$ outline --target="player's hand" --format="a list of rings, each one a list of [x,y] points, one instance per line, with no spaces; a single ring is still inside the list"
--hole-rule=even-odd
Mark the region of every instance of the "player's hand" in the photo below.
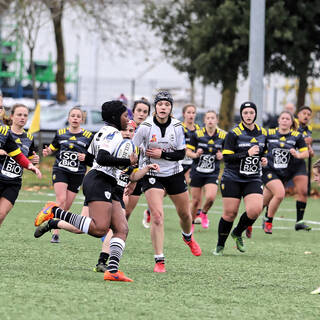
[[[135,188],[137,183],[136,182],[132,182],[130,181],[127,185],[124,190],[124,195],[126,196],[130,196],[133,192]]]
[[[40,170],[31,163],[28,165],[28,170],[32,171],[36,174],[39,179],[43,178],[42,177],[42,174]]]
[[[312,143],[312,137],[305,137],[304,139],[306,144],[309,145],[313,144]]]
[[[314,153],[315,155],[313,148],[310,146],[308,147],[309,157],[314,157]]]
[[[223,156],[222,152],[220,151],[222,150],[218,150],[216,153],[216,159],[218,160],[222,160]]]
[[[130,155],[130,159],[129,157],[131,165],[135,165],[138,161],[138,157],[136,153],[134,152]]]
[[[259,146],[257,145],[255,145],[251,147],[248,151],[249,156],[251,156],[258,155],[260,151]]]
[[[148,163],[147,168],[150,170],[160,171],[160,166],[159,165],[154,163],[155,164],[149,164]]]
[[[161,148],[150,148],[152,149],[147,149],[145,155],[146,153],[146,156],[157,159],[160,159],[161,158],[162,150]]]
[[[78,160],[80,161],[84,161],[86,156],[86,154],[84,153],[78,153]]]
[[[42,152],[43,156],[45,157],[51,154],[52,152],[51,148],[46,145],[45,146],[45,147]]]
[[[261,165],[262,167],[266,167],[268,163],[268,161],[266,157],[262,157],[261,160]]]
[[[197,149],[196,153],[198,159],[201,155],[202,155],[204,151],[202,150],[204,149],[200,148],[198,149]]]
[[[292,147],[289,151],[290,153],[293,157],[298,159],[299,157],[299,153],[293,148]]]
[[[37,155],[35,151],[33,151],[33,158],[31,160],[32,164],[39,164],[40,160],[40,158],[38,154]]]
[[[7,155],[7,153],[4,149],[0,149],[0,156]]]

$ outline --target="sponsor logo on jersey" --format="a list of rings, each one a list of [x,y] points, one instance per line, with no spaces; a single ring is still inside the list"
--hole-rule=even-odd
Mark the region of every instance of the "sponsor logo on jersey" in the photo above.
[[[109,133],[106,137],[107,140],[112,140],[114,138],[115,132],[111,133]]]
[[[156,136],[157,135],[153,134],[151,140],[150,138],[150,142],[156,142],[157,140]]]

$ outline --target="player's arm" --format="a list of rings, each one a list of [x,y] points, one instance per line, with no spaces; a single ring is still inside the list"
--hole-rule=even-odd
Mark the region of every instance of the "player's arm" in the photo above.
[[[6,141],[3,147],[3,149],[7,152],[8,156],[12,157],[18,164],[24,168],[34,172],[40,179],[42,177],[40,170],[33,165],[21,151],[22,150],[18,147],[11,134],[9,133]]]
[[[309,157],[309,154],[308,147],[304,139],[301,134],[300,134],[296,144],[298,151],[295,149],[294,148],[290,149],[290,152],[292,156],[298,159],[304,159]]]
[[[194,159],[199,158],[203,151],[201,148],[197,149],[197,144],[198,146],[197,140],[195,136],[196,135],[191,135],[188,142],[186,138],[186,155],[192,159]]]
[[[28,158],[33,164],[39,164],[40,160],[40,158],[38,154],[36,152],[35,143],[34,145],[34,141],[33,139],[29,149]]]
[[[42,152],[43,156],[45,157],[50,155],[54,152],[58,150],[60,146],[59,145],[58,132],[57,132],[53,140],[49,146],[45,145],[45,147]]]
[[[139,169],[137,168],[133,170],[129,177],[130,181],[135,182],[136,182],[142,178],[147,172],[151,170],[160,171],[160,168],[158,164],[150,164],[144,167],[145,168]]]
[[[234,150],[237,143],[237,139],[235,134],[233,132],[229,132],[226,137],[224,145],[224,148],[222,152],[223,156],[225,162],[237,162],[241,159],[246,157],[250,155],[249,154],[248,151],[246,151],[235,153],[235,151]]]

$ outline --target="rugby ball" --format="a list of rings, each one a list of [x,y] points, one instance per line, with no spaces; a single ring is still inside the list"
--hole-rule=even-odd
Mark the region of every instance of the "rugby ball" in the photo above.
[[[129,159],[131,154],[135,151],[135,146],[132,141],[133,140],[127,139],[123,139],[118,145],[115,150],[113,155],[117,158]],[[120,169],[124,169],[126,167],[120,166],[116,166]]]

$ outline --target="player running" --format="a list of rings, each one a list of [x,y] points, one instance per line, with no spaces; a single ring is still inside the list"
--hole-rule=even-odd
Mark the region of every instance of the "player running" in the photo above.
[[[87,150],[94,135],[89,131],[81,128],[81,124],[83,121],[83,111],[78,107],[73,107],[69,112],[68,119],[69,127],[58,130],[51,144],[43,149],[43,156],[46,157],[55,152],[56,156],[55,162],[53,166],[52,176],[52,180],[56,197],[56,201],[57,205],[65,210],[69,210],[76,196],[79,191],[87,168],[86,160]],[[54,230],[51,241],[51,243],[59,243],[59,230]]]
[[[296,208],[296,219],[295,230],[297,231],[301,230],[310,231],[311,227],[305,224],[303,220],[308,198],[308,177],[305,160],[303,159],[294,159],[294,160],[291,166],[294,172],[293,181],[297,195]],[[298,109],[296,121],[298,125],[297,131],[301,133],[307,145],[310,157],[313,157],[314,153],[312,147],[312,128],[309,124],[312,115],[312,111],[310,107],[306,106],[303,106]]]
[[[151,240],[153,245],[155,262],[154,272],[166,272],[165,265],[165,260],[163,248],[164,236],[164,222],[163,199],[166,191],[173,202],[180,218],[180,223],[182,230],[183,239],[190,248],[192,254],[197,256],[201,255],[201,250],[199,246],[193,238],[191,227],[192,227],[192,220],[189,205],[189,200],[186,182],[184,178],[183,169],[180,161],[185,157],[185,140],[182,126],[179,121],[171,117],[173,102],[172,96],[167,91],[160,91],[155,97],[154,103],[155,107],[155,115],[141,124],[134,137],[133,141],[136,146],[143,145],[144,155],[144,165],[155,163],[161,167],[161,172],[150,171],[143,179],[143,189],[151,214]]]
[[[262,179],[265,186],[263,193],[264,199],[264,204],[267,208],[263,222],[263,228],[266,234],[272,234],[272,227],[273,219],[278,208],[285,196],[285,183],[292,179],[295,173],[295,169],[292,165],[295,159],[303,159],[308,157],[308,149],[302,135],[296,129],[296,124],[293,115],[287,111],[282,111],[278,118],[278,128],[268,130],[267,145],[268,152],[267,155],[268,162],[267,166],[263,168],[263,174]]]
[[[209,221],[207,217],[207,213],[214,203],[216,197],[218,186],[218,178],[220,170],[220,161],[223,159],[222,150],[226,132],[218,128],[217,129],[218,117],[215,111],[207,111],[204,117],[205,128],[198,130],[190,137],[190,141],[187,144],[187,154],[193,161],[191,172],[191,183],[192,207],[191,209],[193,220],[196,218],[197,211],[201,202],[201,198],[202,194],[201,189],[204,188],[205,196],[205,202],[202,210],[200,214],[202,227],[207,229],[209,226]]]
[[[95,237],[101,238],[106,235],[111,225],[113,230],[113,236],[110,242],[110,254],[107,269],[104,274],[104,280],[132,282],[133,280],[127,277],[118,269],[120,260],[125,247],[125,243],[128,232],[128,225],[121,206],[120,201],[115,192],[117,181],[118,166],[128,167],[137,163],[137,157],[135,153],[131,154],[130,159],[122,158],[117,158],[113,155],[119,143],[123,140],[120,131],[126,128],[128,123],[128,111],[121,101],[107,101],[102,106],[102,118],[106,123],[95,136],[88,150],[90,154],[94,156],[94,162],[92,168],[85,177],[83,183],[83,190],[89,211],[89,217],[78,215],[64,210],[52,202],[48,202],[36,217],[35,224],[37,226],[48,220],[55,218],[68,222],[81,231]]]
[[[267,133],[265,129],[258,126],[255,122],[257,115],[257,109],[255,104],[251,102],[244,102],[240,107],[241,123],[227,134],[225,141],[223,152],[225,167],[222,177],[221,184],[221,191],[223,199],[223,214],[220,220],[218,230],[218,242],[213,254],[222,256],[226,241],[232,228],[235,219],[237,215],[242,196],[243,197],[246,211],[241,216],[237,226],[232,231],[231,236],[235,241],[237,248],[240,252],[245,252],[246,250],[242,237],[242,233],[247,227],[252,225],[258,217],[262,210],[263,204],[261,173],[261,166],[267,165],[267,159],[263,156],[266,146],[266,139]]]
[[[11,129],[7,126],[0,126],[0,142],[1,146],[0,153],[0,227],[7,215],[13,207],[20,191],[22,183],[23,168],[33,171],[38,176],[36,177],[41,178],[41,171],[33,165],[39,163],[39,157],[35,152],[33,136],[24,131],[24,127],[28,119],[29,110],[24,104],[15,104],[11,110],[11,120],[12,122]]]

